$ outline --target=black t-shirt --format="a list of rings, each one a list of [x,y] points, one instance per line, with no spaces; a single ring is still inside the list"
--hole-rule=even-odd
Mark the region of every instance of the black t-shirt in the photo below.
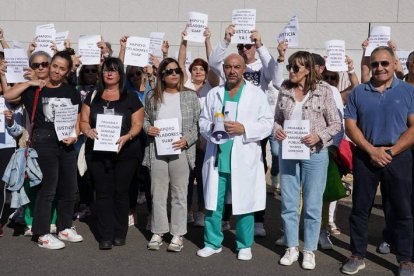
[[[63,102],[71,103],[73,105],[79,104],[79,113],[81,109],[81,100],[78,92],[72,87],[66,83],[62,83],[61,87],[53,88],[44,87],[40,92],[34,120],[34,129],[39,128],[53,130],[54,132],[54,106]],[[25,90],[25,91],[21,96],[21,101],[26,108],[29,116],[31,119],[31,116],[34,104],[35,92],[38,87],[32,86]]]
[[[104,107],[108,109],[113,109],[114,115],[121,115],[122,117],[121,136],[125,135],[131,130],[131,115],[143,107],[143,106],[137,96],[132,93],[122,93],[120,99],[115,101],[110,101],[108,102],[104,100],[97,94],[91,103],[92,92],[85,99],[84,103],[90,107],[90,112],[89,121],[91,128],[95,128],[97,116],[99,114],[104,114]],[[141,144],[137,136],[125,144],[119,153],[107,152],[93,152],[93,140],[87,139],[85,147],[86,153],[92,154],[96,157],[103,158],[112,158],[116,157],[123,160],[129,159],[140,158],[141,152]]]

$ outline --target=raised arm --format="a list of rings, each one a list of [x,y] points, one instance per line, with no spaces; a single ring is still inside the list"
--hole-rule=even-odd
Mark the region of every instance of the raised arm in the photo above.
[[[252,41],[254,41],[257,51],[263,67],[263,71],[266,83],[266,88],[270,82],[271,81],[272,81],[274,75],[275,67],[278,66],[274,59],[271,55],[268,49],[263,45],[260,32],[257,30],[253,30],[250,37]]]
[[[353,61],[350,57],[346,56],[346,61],[348,68],[348,69],[347,73],[351,84],[346,88],[344,90],[340,91],[342,100],[345,106],[347,104],[349,95],[356,86],[359,85],[359,81],[354,68]]]
[[[183,72],[184,80],[183,78],[184,83],[186,83],[188,79],[188,76],[187,71],[185,66],[186,58],[187,44],[187,40],[185,40],[185,38],[187,34],[187,26],[181,34],[181,41],[179,49],[178,58],[178,63],[181,68]]]
[[[204,33],[205,39],[206,57],[208,62],[210,57],[210,56],[213,50],[211,43],[211,39],[210,41],[211,36],[211,32],[209,28],[207,27],[206,26]]]
[[[125,35],[121,37],[120,42],[120,49],[119,54],[118,56],[121,61],[124,62],[125,53],[126,49],[126,43],[128,38],[129,37]]]
[[[225,32],[225,36],[223,40],[215,47],[210,56],[209,61],[209,65],[212,70],[224,81],[225,77],[222,66],[224,60],[226,55],[226,51],[231,41],[231,37],[235,34],[234,25],[230,25],[226,28]]]
[[[365,39],[361,45],[363,50],[362,52],[361,65],[361,83],[364,83],[370,80],[371,69],[370,68],[370,57],[365,55],[366,48],[368,47],[369,43],[368,39]]]
[[[395,74],[397,78],[402,79],[404,78],[404,71],[401,63],[398,57],[397,49],[398,51],[397,45],[394,40],[390,40],[389,42],[388,40],[388,46],[393,49],[394,54],[397,64],[396,68],[395,69]]]
[[[284,80],[283,75],[284,66],[286,50],[287,50],[288,46],[287,42],[283,41],[279,43],[277,48],[278,54],[277,62],[275,65],[275,69],[274,67],[272,82],[274,87],[279,90],[281,89],[281,86]]]
[[[3,49],[10,48],[8,43],[7,42],[4,37],[4,31],[0,26],[0,43]]]

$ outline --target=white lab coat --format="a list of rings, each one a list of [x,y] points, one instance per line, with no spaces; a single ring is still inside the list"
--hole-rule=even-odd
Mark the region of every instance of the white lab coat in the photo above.
[[[234,136],[234,140],[231,155],[231,197],[233,214],[237,215],[249,213],[265,209],[266,201],[266,183],[260,141],[270,135],[272,130],[274,119],[265,94],[258,87],[246,82],[238,104],[237,121],[243,124],[245,129],[245,134]],[[210,142],[211,128],[215,112],[222,112],[223,101],[224,97],[224,86],[219,86],[210,90],[207,96],[199,121],[201,134],[205,137],[208,142],[202,171],[205,203],[205,209],[215,211],[217,207],[218,185],[218,167],[215,167],[216,159],[217,145]]]

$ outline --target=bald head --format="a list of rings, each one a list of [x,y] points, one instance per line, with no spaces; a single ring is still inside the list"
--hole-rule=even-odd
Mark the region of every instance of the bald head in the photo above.
[[[237,87],[241,85],[243,81],[243,73],[245,72],[246,66],[243,57],[237,54],[233,53],[226,57],[224,61],[223,68],[226,79],[226,83],[228,88],[231,89]]]

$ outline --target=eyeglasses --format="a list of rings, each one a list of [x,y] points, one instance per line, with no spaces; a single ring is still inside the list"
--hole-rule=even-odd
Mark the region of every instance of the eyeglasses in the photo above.
[[[84,69],[83,72],[84,73],[88,74],[93,73],[93,74],[97,73],[97,69],[92,68],[90,69]]]
[[[338,79],[336,75],[325,75],[324,78],[325,81],[331,80],[332,81],[336,81]]]
[[[111,72],[112,73],[118,73],[118,70],[115,68],[104,68],[102,72],[105,74],[107,74]]]
[[[163,71],[163,74],[167,76],[172,75],[173,73],[177,74],[181,74],[182,73],[182,69],[178,67],[177,68],[171,69],[167,69]]]
[[[378,68],[380,64],[383,67],[388,67],[390,63],[391,62],[384,60],[386,61],[379,61],[371,62],[371,64],[370,64],[372,68]]]
[[[238,44],[237,47],[238,50],[241,51],[245,48],[246,50],[250,50],[253,46],[253,44]]]
[[[298,73],[300,69],[301,68],[297,65],[293,65],[293,66],[289,64],[285,66],[287,67],[286,68],[290,73],[291,68],[292,69],[294,73]]]
[[[36,69],[40,68],[41,65],[44,69],[45,68],[49,67],[49,62],[42,62],[40,63],[32,63],[31,66],[32,69]]]
[[[135,71],[137,72],[132,72],[128,74],[128,77],[131,78],[135,76],[139,77],[143,74],[142,73],[141,71]]]

